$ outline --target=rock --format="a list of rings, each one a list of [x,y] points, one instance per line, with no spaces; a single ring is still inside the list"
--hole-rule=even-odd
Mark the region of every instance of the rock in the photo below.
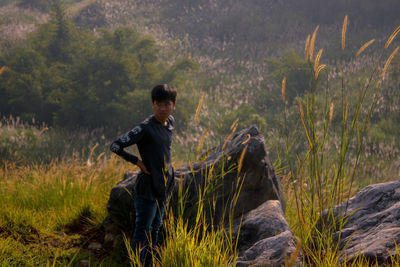
[[[296,250],[296,241],[286,221],[279,201],[275,200],[270,200],[265,202],[257,208],[247,213],[243,218],[238,244],[238,251],[239,255],[237,263],[237,266],[281,266],[285,265],[285,260],[289,261],[292,255]],[[293,255],[297,264],[301,264],[301,254]],[[239,223],[235,222],[233,235],[236,236]]]
[[[386,263],[390,263],[390,256],[396,254],[396,243],[400,245],[400,180],[367,186],[356,195],[348,201],[334,207],[333,212],[334,216],[339,219],[342,216],[347,216],[345,224],[341,232],[335,232],[335,238],[339,243],[342,254],[341,260],[344,261],[345,257],[350,259],[355,257],[359,253],[374,262],[376,259],[379,264]],[[325,217],[328,215],[326,210]]]
[[[244,177],[243,185],[236,204],[234,212],[235,216],[239,216],[257,207],[261,204],[268,200],[279,200],[283,211],[285,210],[285,202],[280,182],[275,173],[267,150],[266,150],[264,138],[255,126],[251,126],[234,134],[224,143],[208,151],[206,159],[180,168],[176,172],[178,183],[183,183],[183,188],[188,188],[189,200],[196,204],[199,193],[199,188],[204,188],[204,183],[209,181],[203,178],[213,169],[214,177],[219,177],[224,171],[223,186],[215,192],[220,195],[216,205],[216,215],[228,214],[229,205],[223,205],[230,202],[238,185],[242,181],[237,177]],[[239,160],[245,148],[246,150],[242,162],[242,166],[239,176],[237,172]],[[230,171],[228,170],[232,166],[236,167]]]
[[[91,250],[100,250],[102,249],[102,245],[98,242],[92,242],[88,245],[88,249]]]
[[[243,267],[252,264],[267,266],[275,266],[284,264],[285,257],[289,257],[296,250],[296,242],[284,217],[285,203],[280,182],[274,171],[268,152],[265,147],[264,138],[255,126],[251,126],[232,135],[220,145],[208,151],[202,156],[203,160],[180,168],[175,171],[176,183],[172,196],[172,203],[179,193],[179,187],[187,191],[187,207],[195,206],[199,199],[199,195],[207,184],[214,184],[214,190],[212,196],[215,201],[215,207],[213,223],[227,222],[227,216],[234,206],[233,212],[234,223],[233,228],[236,234],[240,224],[240,220],[243,215],[243,222],[238,240],[239,262]],[[126,173],[123,180],[112,189],[107,207],[109,214],[105,222],[106,236],[106,241],[115,243],[115,239],[119,234],[116,230],[132,233],[134,222],[134,210],[132,198],[133,189],[136,173]],[[237,190],[241,186],[236,205],[233,205]]]
[[[78,266],[81,267],[86,267],[90,265],[90,261],[88,260],[80,260]]]

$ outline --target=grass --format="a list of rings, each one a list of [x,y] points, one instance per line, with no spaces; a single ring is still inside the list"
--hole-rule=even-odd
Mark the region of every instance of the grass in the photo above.
[[[0,201],[3,208],[0,214],[0,246],[3,251],[0,255],[0,265],[4,265],[8,262],[18,265],[31,265],[34,261],[43,264],[54,261],[61,264],[70,262],[78,254],[74,261],[81,259],[80,247],[84,246],[90,234],[99,230],[106,215],[105,208],[109,193],[112,187],[129,167],[120,163],[114,157],[106,161],[100,160],[91,166],[77,160],[54,162],[44,165],[18,166],[14,164],[4,163],[0,173]],[[19,249],[13,249],[16,245]]]
[[[351,264],[351,262],[346,263],[343,253],[339,248],[340,234],[337,241],[333,235],[344,227],[346,219],[346,209],[339,215],[333,215],[333,208],[353,195],[362,153],[369,128],[371,119],[377,104],[377,96],[383,87],[383,80],[391,60],[397,51],[398,47],[393,50],[387,60],[383,60],[385,54],[384,51],[364,83],[360,86],[358,96],[353,101],[347,97],[347,78],[344,73],[340,72],[341,84],[341,94],[338,102],[332,102],[328,74],[317,76],[320,70],[319,63],[321,53],[313,60],[313,51],[317,27],[312,36],[310,46],[307,39],[305,53],[306,60],[315,73],[314,79],[318,82],[316,88],[311,90],[303,97],[297,99],[299,126],[296,130],[303,133],[305,145],[305,150],[295,154],[295,159],[291,160],[293,136],[286,135],[286,157],[288,161],[288,171],[283,175],[286,177],[289,202],[289,209],[288,214],[290,225],[300,240],[304,254],[304,261],[308,264],[319,266],[334,266]],[[343,21],[342,36],[342,51],[345,48],[347,21],[347,15]],[[359,254],[350,259],[357,265],[365,265],[368,261]],[[334,106],[338,109],[341,117],[337,119],[336,125],[332,124]],[[282,99],[284,100],[286,79],[285,77],[282,83]],[[386,48],[394,38],[393,33],[384,47]],[[337,144],[329,149],[329,143],[334,143],[336,139]],[[285,108],[284,119],[287,123],[287,109]],[[325,94],[325,98],[318,98],[317,94],[321,95]]]

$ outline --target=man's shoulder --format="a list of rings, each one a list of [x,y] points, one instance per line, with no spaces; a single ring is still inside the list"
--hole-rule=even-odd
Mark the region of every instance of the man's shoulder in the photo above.
[[[151,123],[154,118],[154,115],[151,115],[149,116],[143,120],[140,124],[141,125],[147,125]]]
[[[152,116],[149,116],[140,123],[135,126],[130,132],[134,132],[132,133],[137,134],[146,130],[146,129],[151,122],[152,118]]]
[[[170,115],[167,120],[168,130],[172,131],[174,128],[175,124],[175,120],[173,116],[171,115]]]
[[[168,120],[169,124],[174,125],[175,124],[175,120],[173,116],[171,115],[169,115]]]

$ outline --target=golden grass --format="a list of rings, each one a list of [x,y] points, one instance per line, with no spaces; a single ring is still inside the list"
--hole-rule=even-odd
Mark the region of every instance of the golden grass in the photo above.
[[[329,122],[332,122],[333,116],[334,107],[334,103],[332,102],[330,106],[329,113]]]
[[[315,44],[316,34],[319,28],[319,26],[318,24],[314,31],[312,35],[311,42],[310,40],[309,53],[309,57],[310,61],[313,61],[313,56],[314,48]]]
[[[315,78],[314,76],[315,80],[317,80],[319,75],[320,71],[324,69],[326,66],[325,64],[319,66],[318,67],[315,72]]]
[[[199,101],[199,103],[197,107],[195,116],[194,121],[194,123],[197,123],[199,114],[200,114],[200,112],[204,99],[205,95],[204,92]]]
[[[342,43],[341,41],[342,46],[342,50],[344,50],[345,46],[345,39],[347,28],[347,26],[348,16],[346,15],[343,22],[342,31]]]
[[[0,75],[4,72],[5,68],[5,66],[2,66],[0,69]]]
[[[286,77],[284,77],[282,81],[282,88],[281,86],[282,98],[284,104],[285,102],[285,97],[286,81]]]
[[[385,45],[385,49],[388,48],[391,43],[396,36],[400,31],[400,24],[391,35],[388,39],[388,40]]]
[[[196,155],[200,155],[199,154],[201,150],[206,136],[209,130],[209,128],[207,128],[203,134],[199,143],[196,150]]]
[[[314,71],[315,71],[317,70],[319,66],[319,62],[323,51],[323,49],[321,48],[318,53],[315,60],[314,67]]]
[[[398,51],[400,47],[399,45],[391,54],[385,63],[383,70],[381,74],[381,79],[383,80],[385,76],[387,70],[390,64],[390,63],[395,55]]]
[[[305,60],[308,61],[309,46],[310,44],[310,33],[307,37],[305,47]]]
[[[238,162],[238,172],[239,174],[241,170],[243,165],[243,160],[247,149],[247,145],[246,145],[242,152]]]
[[[362,46],[357,52],[355,56],[357,57],[369,46],[376,40],[374,39],[373,39],[369,41]]]

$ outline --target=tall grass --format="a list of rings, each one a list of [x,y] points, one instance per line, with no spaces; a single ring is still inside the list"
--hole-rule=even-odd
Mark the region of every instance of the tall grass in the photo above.
[[[297,130],[302,130],[306,144],[306,151],[296,155],[295,161],[291,160],[291,145],[290,136],[286,134],[286,156],[289,160],[289,171],[286,175],[288,186],[288,199],[293,201],[294,208],[288,211],[292,228],[300,238],[306,263],[318,266],[336,266],[343,263],[344,254],[339,248],[340,236],[334,238],[334,233],[339,232],[345,224],[346,218],[344,209],[336,218],[333,213],[333,207],[348,199],[353,193],[356,172],[360,164],[360,160],[364,146],[364,141],[367,133],[371,118],[377,103],[377,95],[384,85],[383,80],[390,62],[398,48],[394,49],[386,61],[383,60],[385,53],[380,57],[375,66],[360,88],[355,104],[347,95],[349,89],[347,83],[348,79],[342,70],[340,74],[341,80],[341,94],[337,102],[332,96],[328,72],[320,74],[320,67],[319,63],[321,51],[314,61],[313,52],[317,26],[312,36],[310,45],[308,36],[307,39],[305,53],[311,69],[313,69],[318,86],[303,97],[298,99],[298,110],[300,126]],[[347,19],[346,15],[342,29],[342,50],[345,50]],[[336,149],[328,149],[337,137],[339,141]],[[370,41],[357,52],[356,57],[372,42]],[[334,112],[339,112],[340,116],[336,117],[335,123],[332,122]],[[351,261],[366,262],[361,256]],[[282,92],[286,91],[283,87],[287,80],[283,81]],[[324,99],[320,99],[319,95],[325,95]],[[393,34],[388,40],[393,40]],[[287,111],[285,107],[285,119]]]
[[[72,261],[77,262],[89,255],[80,249],[86,245],[86,240],[101,233],[101,226],[106,214],[106,204],[110,190],[130,166],[121,163],[113,157],[106,160],[102,158],[96,161],[90,166],[83,160],[58,161],[47,164],[19,166],[9,162],[3,162],[0,171],[0,204],[2,208],[0,212],[0,265],[5,266],[42,265],[48,262],[55,262],[59,265],[65,265]]]

